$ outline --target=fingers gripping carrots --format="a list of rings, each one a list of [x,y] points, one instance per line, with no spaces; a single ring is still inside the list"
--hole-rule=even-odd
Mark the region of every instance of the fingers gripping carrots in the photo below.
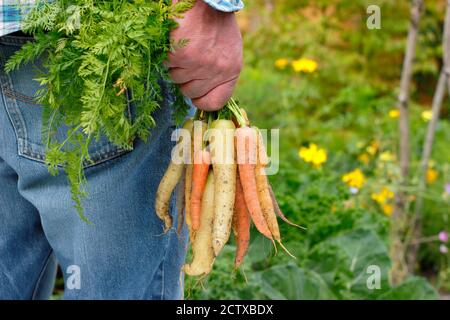
[[[282,214],[266,175],[265,170],[268,160],[261,134],[258,128],[251,127],[246,112],[231,99],[223,109],[217,112],[196,112],[195,121],[189,120],[183,125],[190,133],[192,138],[188,140],[186,163],[179,165],[171,162],[160,184],[156,201],[156,213],[165,223],[165,232],[172,226],[172,219],[168,213],[168,205],[171,194],[181,176],[184,176],[184,188],[178,188],[184,191],[185,222],[188,226],[193,255],[192,261],[184,266],[184,271],[189,275],[200,276],[210,272],[215,259],[228,241],[233,227],[236,245],[235,268],[241,267],[250,244],[250,229],[252,221],[259,232],[275,244],[275,240],[289,254],[281,242],[281,235],[277,219],[277,215],[284,221],[297,227]],[[182,210],[178,209],[179,221],[182,221]]]

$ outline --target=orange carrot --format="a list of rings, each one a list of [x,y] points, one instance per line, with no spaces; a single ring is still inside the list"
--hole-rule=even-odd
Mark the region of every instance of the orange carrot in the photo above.
[[[255,175],[255,170],[257,146],[257,137],[254,129],[247,127],[243,127],[236,130],[237,162],[238,160],[239,175],[242,186],[245,202],[255,225],[259,232],[268,238],[273,240],[266,221],[263,214],[258,197]]]
[[[236,243],[236,247],[235,266],[236,270],[241,264],[248,250],[250,238],[250,216],[247,209],[243,192],[242,185],[239,178],[237,176],[236,183],[235,208],[235,221]]]
[[[257,188],[258,195],[263,213],[270,231],[274,239],[275,239],[288,255],[295,259],[295,258],[282,243],[280,233],[277,217],[275,212],[274,205],[270,193],[269,186],[270,186],[265,172],[265,168],[268,162],[268,159],[263,140],[261,135],[258,129],[255,129],[257,133],[257,144],[258,154],[257,163],[255,171],[256,180]]]
[[[237,235],[237,223],[236,210],[234,210],[233,214],[232,223],[232,227],[233,233],[236,239]],[[236,202],[236,199],[235,200]],[[244,200],[245,202],[245,199]],[[235,205],[236,207],[236,204]]]
[[[192,178],[191,200],[190,207],[191,205],[190,215],[191,213],[192,228],[194,231],[198,230],[200,224],[201,206],[201,202],[204,191],[206,184],[210,163],[210,155],[209,151],[205,150],[198,150],[194,156],[194,160]]]
[[[255,173],[258,196],[260,203],[261,208],[266,221],[270,231],[274,239],[279,242],[281,241],[281,238],[278,224],[277,219],[270,194],[269,189],[269,185],[266,173],[265,172],[265,167],[267,163],[267,155],[262,137],[259,131],[255,129],[257,133],[257,154],[258,154],[256,167],[255,168]]]
[[[274,239],[278,241],[281,241],[280,233],[278,224],[273,204],[268,187],[268,181],[267,176],[263,173],[258,173],[261,166],[257,165],[256,168],[256,178],[257,190],[260,203],[263,214],[265,218],[270,231]]]
[[[186,222],[190,230],[191,242],[193,241],[194,233],[193,235],[191,213],[191,198],[192,186],[193,170],[194,156],[197,151],[202,149],[203,137],[207,129],[207,124],[203,121],[199,121],[197,120],[192,122],[190,129],[191,131],[191,155],[190,162],[186,166],[185,196],[185,204],[186,210],[185,214]]]

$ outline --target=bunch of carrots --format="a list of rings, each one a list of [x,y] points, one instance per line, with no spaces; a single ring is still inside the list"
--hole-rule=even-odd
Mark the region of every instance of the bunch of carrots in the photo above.
[[[184,191],[184,195],[179,194],[177,198],[184,200],[177,204],[179,217],[178,232],[185,221],[188,226],[193,255],[192,261],[184,266],[184,271],[189,275],[196,276],[208,274],[212,269],[215,259],[229,239],[233,229],[236,242],[235,269],[240,266],[248,250],[250,239],[251,220],[260,233],[272,241],[276,249],[276,242],[289,254],[282,243],[277,219],[277,215],[286,222],[297,227],[284,216],[279,207],[265,173],[265,168],[268,163],[268,157],[259,128],[251,127],[245,111],[238,106],[232,98],[220,112],[197,112],[195,118],[187,120],[183,127],[189,134],[181,136],[172,154],[172,159],[167,170],[160,183],[157,193],[155,207],[158,217],[164,221],[166,232],[172,228],[173,220],[169,212],[170,197],[179,182],[185,187],[177,189]],[[176,162],[174,155],[179,156]]]

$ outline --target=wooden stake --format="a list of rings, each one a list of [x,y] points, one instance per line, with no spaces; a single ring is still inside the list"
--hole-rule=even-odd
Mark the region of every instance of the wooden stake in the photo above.
[[[399,122],[399,132],[400,136],[399,147],[399,152],[401,175],[401,185],[404,186],[408,184],[409,176],[409,165],[410,161],[409,148],[409,119],[408,110],[409,90],[411,79],[413,62],[415,54],[419,23],[423,6],[423,0],[411,0],[411,16],[406,49],[401,76],[400,91],[398,98],[397,107],[400,111]],[[390,274],[390,279],[393,284],[401,282],[407,275],[407,268],[404,256],[405,250],[402,237],[403,227],[405,224],[405,192],[397,190],[395,198],[394,213],[391,223],[391,250],[392,268]]]

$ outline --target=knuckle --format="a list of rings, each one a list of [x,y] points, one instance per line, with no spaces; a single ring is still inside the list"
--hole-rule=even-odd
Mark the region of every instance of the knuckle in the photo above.
[[[189,87],[185,86],[180,86],[180,90],[184,96],[189,97],[187,98],[191,98],[193,97],[192,92]]]
[[[234,75],[239,75],[243,67],[243,57],[242,52],[238,52],[233,59],[232,63],[231,64],[231,71],[232,71]]]
[[[223,106],[228,99],[226,96],[222,95],[217,95],[213,97],[210,97],[210,100],[209,98],[210,107],[214,109],[215,110],[217,110],[223,107]]]
[[[237,62],[233,64],[234,68],[233,70],[236,75],[240,74],[243,68],[243,57],[241,56],[235,61]]]
[[[222,72],[224,72],[228,70],[233,67],[233,64],[229,62],[231,61],[228,59],[218,58],[220,59],[216,59],[215,63],[215,67],[217,71]]]
[[[199,109],[207,111],[215,111],[212,109],[208,107],[210,106],[206,103],[205,99],[201,98],[203,99],[195,99],[192,101],[195,106]]]
[[[212,95],[207,95],[203,97],[198,99],[196,99],[192,102],[199,108],[206,111],[215,111],[219,109],[220,109],[220,105],[218,105],[216,99],[212,97],[210,96]]]
[[[201,63],[208,68],[214,67],[216,64],[216,60],[214,56],[214,55],[205,54],[200,57],[200,59]]]
[[[178,78],[178,72],[177,72],[174,70],[169,70],[169,74],[170,76],[173,80],[177,80]]]
[[[199,59],[203,59],[203,52],[198,48],[194,46],[188,46],[185,48],[183,48],[184,54],[183,59],[187,60],[188,61],[198,61]]]

